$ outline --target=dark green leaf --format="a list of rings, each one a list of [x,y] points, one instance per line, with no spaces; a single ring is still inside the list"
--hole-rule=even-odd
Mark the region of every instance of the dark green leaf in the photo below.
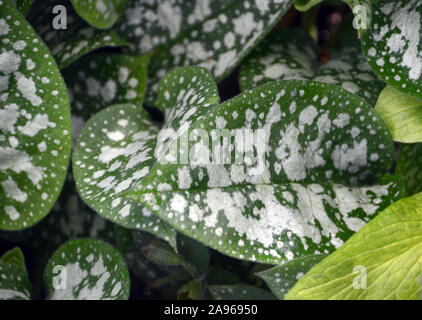
[[[255,287],[247,285],[215,285],[213,286],[209,286],[208,288],[212,296],[216,300],[275,300],[276,298],[269,292],[265,290]]]

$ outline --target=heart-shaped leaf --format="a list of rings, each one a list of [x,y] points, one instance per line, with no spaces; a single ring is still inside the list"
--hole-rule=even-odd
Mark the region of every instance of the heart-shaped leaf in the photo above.
[[[386,209],[351,238],[338,250],[311,269],[304,277],[300,279],[290,292],[286,295],[286,299],[360,299],[369,299],[373,300],[390,299],[406,300],[411,299],[420,299],[421,290],[420,279],[422,272],[422,236],[420,231],[422,227],[422,193],[412,197],[400,200]]]
[[[374,11],[371,28],[362,36],[362,46],[369,63],[378,76],[396,89],[422,99],[422,42],[421,44],[422,3],[417,0],[381,0],[374,4]]]
[[[302,276],[307,272],[315,265],[327,256],[319,253],[315,255],[311,255],[289,261],[279,266],[274,267],[261,272],[256,274],[265,281],[271,290],[275,295],[279,299],[283,299],[285,295]]]
[[[154,149],[158,132],[158,125],[151,120],[149,115],[141,106],[137,107],[133,105],[116,105],[103,110],[94,116],[81,131],[80,137],[74,149],[73,158],[75,180],[80,194],[86,203],[98,213],[104,217],[124,227],[151,232],[175,245],[175,230],[170,227],[137,202],[120,196],[122,192],[139,183],[142,178],[148,174],[154,162]]]
[[[408,144],[402,145],[397,163],[396,174],[403,178],[405,184],[406,194],[408,196],[410,196],[420,192],[422,192],[422,142],[417,144]]]
[[[71,144],[71,133],[70,110],[66,87],[54,60],[46,47],[21,14],[10,2],[7,0],[0,3],[0,40],[3,44],[0,53],[0,183],[2,190],[0,194],[0,229],[9,230],[17,230],[29,227],[42,219],[50,210],[57,198],[64,182],[69,160]]]
[[[255,287],[248,285],[242,285],[219,285],[209,286],[208,288],[214,300],[275,300],[275,297],[269,292],[260,288]]]
[[[27,275],[25,271],[21,267],[14,264],[3,261],[3,259],[0,259],[0,300],[30,300],[32,287]]]
[[[319,50],[315,41],[301,29],[284,29],[272,33],[261,42],[251,53],[242,65],[240,70],[239,81],[242,90],[250,89],[269,82],[277,80],[304,79],[318,81],[337,85],[363,98],[371,105],[375,105],[379,94],[385,85],[377,77],[365,61],[360,45],[355,33],[347,33],[342,39],[338,48],[331,53],[329,61],[323,65],[318,62]]]
[[[152,51],[149,73],[149,83],[151,90],[148,91],[148,102],[155,102],[155,93],[160,78],[175,67],[194,65],[199,65],[208,68],[219,82],[227,76],[250,50],[274,25],[289,8],[292,4],[293,0],[282,0],[260,1],[253,4],[240,0],[221,0],[213,1],[205,0],[168,2],[164,1],[148,2],[140,0],[130,1],[123,17],[117,27],[122,38],[132,44],[132,49],[141,54]]]
[[[385,121],[394,140],[398,142],[409,143],[422,142],[422,100],[417,99],[409,95],[399,91],[391,86],[387,86],[381,93],[376,105],[376,109]]]
[[[123,11],[127,0],[97,0],[93,1],[79,0],[71,0],[73,6],[78,14],[91,25],[96,28],[105,29],[110,27],[116,22],[120,15]]]
[[[130,286],[129,272],[123,258],[118,251],[108,244],[99,240],[89,239],[75,239],[67,242],[58,249],[51,258],[46,268],[44,280],[48,290],[48,298],[52,300],[127,300],[129,296]]]

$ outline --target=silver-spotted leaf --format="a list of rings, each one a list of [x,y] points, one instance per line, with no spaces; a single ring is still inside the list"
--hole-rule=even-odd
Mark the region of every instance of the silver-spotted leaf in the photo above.
[[[24,257],[22,252],[20,248],[17,247],[7,252],[0,257],[0,261],[8,263],[13,264],[19,267],[24,271],[26,272],[26,269]]]
[[[375,111],[357,97],[338,87],[315,82],[295,81],[283,81],[259,87],[220,104],[209,105],[203,105],[207,98],[203,84],[208,77],[198,78],[198,67],[175,70],[162,80],[157,101],[162,101],[162,107],[169,116],[160,132],[155,154],[158,160],[148,175],[123,194],[140,202],[181,232],[226,254],[243,259],[276,264],[318,251],[325,253],[332,252],[379,211],[401,197],[401,185],[393,178],[382,179],[379,185],[363,186],[388,171],[392,164],[393,142],[383,121]],[[223,137],[227,141],[226,149],[216,148]],[[201,83],[196,89],[193,83]]]
[[[129,296],[130,288],[129,272],[123,258],[118,251],[108,244],[99,240],[89,239],[75,239],[67,242],[58,249],[50,259],[47,265],[44,276],[44,281],[48,290],[48,298],[51,300],[127,300]]]
[[[3,261],[3,259],[0,259],[0,300],[30,300],[32,287],[25,270],[24,271],[21,267],[14,264]]]
[[[239,285],[217,285],[209,286],[208,288],[211,295],[215,300],[275,300],[274,295],[267,291],[263,289],[247,285],[237,284]]]
[[[70,118],[70,109],[66,87],[53,58],[45,45],[19,12],[9,1],[5,0],[0,3],[0,40],[2,44],[0,51],[0,191],[0,229],[9,230],[17,230],[29,227],[42,219],[50,210],[60,193],[66,174],[69,161],[72,134]]]
[[[122,193],[132,187],[136,186],[149,172],[154,162],[154,150],[159,129],[157,124],[152,121],[148,113],[141,107],[127,104],[112,106],[103,110],[90,119],[82,131],[73,152],[73,172],[79,193],[84,201],[99,214],[107,219],[127,228],[143,230],[153,233],[175,245],[175,230],[159,219],[150,211],[135,201],[122,197]]]
[[[422,142],[417,144],[405,144],[401,146],[401,148],[397,163],[396,174],[403,178],[405,186],[406,194],[408,196],[410,196],[420,192],[422,192]]]
[[[381,0],[374,4],[374,11],[371,28],[362,36],[362,47],[369,63],[378,76],[394,88],[419,98],[422,98],[422,45],[421,41],[422,7],[422,2],[415,0]]]
[[[422,272],[422,236],[420,231],[422,227],[422,194],[420,193],[409,198],[403,199],[390,206],[352,237],[338,250],[311,269],[305,276],[301,278],[287,295],[286,299],[304,299],[375,300],[397,300],[420,299],[421,291],[420,281]]]
[[[315,41],[301,29],[283,29],[271,33],[254,49],[242,65],[240,70],[239,79],[240,86],[243,91],[275,80],[306,79],[337,85],[348,91],[357,95],[364,99],[371,105],[375,105],[379,94],[385,85],[377,77],[366,62],[361,50],[360,44],[355,33],[348,33],[343,36],[340,46],[331,52],[328,62],[324,64],[318,63],[319,50]]]
[[[302,276],[307,272],[315,265],[319,262],[326,257],[326,255],[320,254],[315,254],[292,260],[283,264],[266,270],[256,274],[265,281],[271,290],[278,299],[283,299],[285,295]]]
[[[381,93],[376,104],[376,109],[386,123],[395,142],[411,143],[422,142],[422,100],[416,98],[400,91],[388,85]]]
[[[120,15],[123,11],[125,7],[126,0],[71,0],[72,4],[76,11],[83,19],[96,28],[105,29],[110,27],[116,22]]]
[[[186,1],[176,0],[164,1],[166,0],[155,1],[131,0],[123,17],[117,27],[122,38],[132,44],[132,49],[140,53],[152,52],[149,73],[149,81],[148,102],[155,102],[155,92],[160,78],[175,67],[197,65],[205,67],[212,72],[213,76],[219,81],[229,74],[251,49],[274,25],[289,8],[294,0],[280,0],[260,1],[252,4],[241,0],[219,0],[215,1],[205,0]]]

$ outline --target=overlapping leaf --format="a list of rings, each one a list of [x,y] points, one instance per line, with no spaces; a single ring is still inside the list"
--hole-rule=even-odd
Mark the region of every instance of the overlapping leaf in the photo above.
[[[422,3],[417,0],[381,0],[374,4],[374,11],[371,28],[366,32],[362,38],[362,46],[369,63],[378,76],[394,88],[419,98],[422,98],[422,42],[421,44]]]
[[[66,87],[54,60],[45,46],[17,9],[7,0],[0,3],[0,40],[3,44],[0,54],[0,183],[1,187],[0,200],[0,229],[9,230],[17,230],[29,227],[43,218],[50,210],[60,193],[65,177],[69,160],[71,144],[71,129],[69,104]]]
[[[263,35],[267,33],[292,4],[293,0],[282,0],[260,1],[253,4],[240,0],[220,0],[216,1],[204,0],[187,1],[175,0],[146,1],[138,0],[130,1],[123,17],[118,25],[119,34],[132,45],[132,49],[141,54],[152,51],[149,73],[150,89],[148,93],[148,101],[153,103],[159,79],[175,67],[194,65],[203,66],[210,70],[218,81],[227,76]]]
[[[60,68],[64,68],[84,55],[99,48],[106,47],[117,47],[126,45],[126,42],[122,41],[113,30],[99,30],[92,27],[79,17],[68,0],[36,0],[28,14],[28,19],[35,29],[51,50]],[[56,11],[53,10],[54,7],[61,9]],[[65,7],[65,11],[61,10]],[[58,26],[54,26],[56,22]]]
[[[48,298],[52,300],[127,300],[129,296],[130,286],[129,272],[123,258],[118,251],[108,244],[99,240],[87,239],[75,239],[67,242],[57,250],[50,260],[46,268],[44,280],[48,290]]]
[[[314,40],[301,29],[284,29],[272,33],[257,46],[242,65],[239,77],[240,86],[242,90],[250,89],[262,84],[277,80],[304,79],[318,81],[338,85],[352,93],[356,94],[372,105],[376,103],[378,96],[384,85],[377,77],[366,62],[362,53],[359,42],[355,34],[351,33],[344,36],[340,47],[332,52],[330,59],[325,65],[318,62],[319,50]]]
[[[18,10],[24,15],[26,15],[29,10],[30,7],[33,1],[34,0],[12,0],[11,2],[15,5]]]
[[[255,287],[248,285],[216,285],[214,286],[209,286],[208,288],[212,296],[216,300],[275,300],[275,297],[269,292],[260,288]]]
[[[117,20],[124,9],[126,0],[71,0],[73,6],[79,15],[83,18],[90,24],[94,27],[102,29],[108,28],[112,26]]]
[[[418,194],[412,197],[400,200],[389,207],[346,242],[345,245],[313,268],[300,280],[286,296],[287,299],[369,299],[373,300],[388,299],[406,300],[411,299],[420,299],[421,291],[420,279],[422,272],[422,236],[420,231],[422,226],[422,194]]]
[[[283,264],[258,273],[257,275],[265,281],[271,290],[276,296],[279,299],[283,299],[285,295],[302,276],[307,272],[316,264],[326,257],[326,255],[321,254],[312,255],[306,256],[302,258],[295,259]]]
[[[398,142],[409,143],[422,142],[422,100],[417,99],[409,95],[399,91],[391,86],[387,86],[381,93],[376,104],[376,109],[385,121],[389,129],[394,140]]]
[[[406,144],[402,145],[397,163],[396,174],[403,178],[405,184],[406,194],[409,196],[413,195],[417,193],[422,192],[422,142],[417,144]]]
[[[0,300],[30,300],[31,296],[31,285],[27,275],[25,271],[20,267],[15,264],[4,262],[3,259],[0,259]]]

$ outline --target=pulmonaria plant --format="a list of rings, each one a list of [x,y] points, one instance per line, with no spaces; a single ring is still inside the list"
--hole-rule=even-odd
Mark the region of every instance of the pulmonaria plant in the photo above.
[[[139,292],[161,299],[420,299],[422,271],[422,101],[422,45],[421,41],[422,5],[416,0],[348,0],[331,7],[321,1],[263,0],[256,1],[106,0],[89,1],[69,0],[0,0],[0,231],[2,256],[0,260],[0,299],[109,300],[135,298]],[[343,13],[341,26],[334,21],[327,31],[314,19],[331,11]],[[24,256],[29,249],[34,260],[26,266]],[[329,39],[314,36],[330,33]]]

